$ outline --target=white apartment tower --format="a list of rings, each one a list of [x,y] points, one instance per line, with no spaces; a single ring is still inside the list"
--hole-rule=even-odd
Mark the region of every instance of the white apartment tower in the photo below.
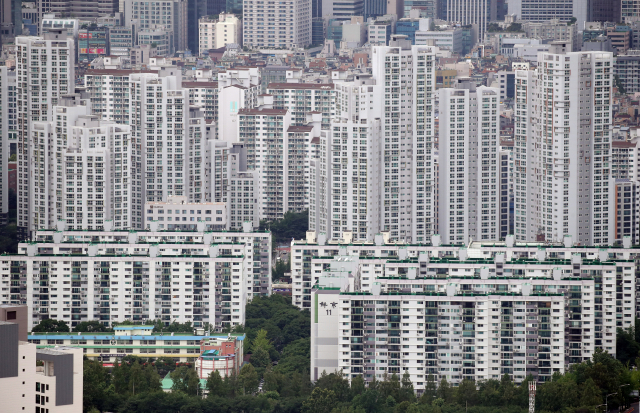
[[[383,136],[381,171],[381,230],[389,231],[392,238],[414,242],[426,242],[431,234],[436,230],[434,208],[435,181],[433,159],[434,132],[433,111],[435,92],[435,55],[438,48],[427,46],[412,46],[406,36],[393,36],[388,46],[375,46],[372,51],[372,73],[377,83],[373,86],[374,96],[373,102],[379,114]]]
[[[515,156],[515,235],[518,240],[562,241],[563,237],[571,235],[574,241],[586,245],[607,245],[614,241],[614,182],[611,176],[611,112],[613,55],[606,52],[564,52],[564,44],[556,41],[549,51],[539,54],[537,70],[528,71],[516,70]]]
[[[329,239],[339,238],[344,231],[350,231],[356,240],[373,239],[374,235],[380,231],[381,175],[381,123],[374,101],[374,90],[375,80],[369,75],[357,75],[352,82],[340,82],[335,85],[335,115],[332,119],[331,129],[320,134],[318,156],[311,161],[309,226],[311,230],[326,234]]]
[[[500,147],[499,128],[500,104],[500,93],[499,88],[477,87],[469,82],[462,82],[455,88],[447,88],[439,90],[440,115],[439,138],[439,233],[444,244],[466,244],[471,240],[499,240],[500,236],[501,196],[499,151]]]
[[[312,17],[311,0],[291,0],[279,2],[266,2],[258,0],[243,0],[243,45],[252,48],[266,48],[293,49],[306,46],[311,44],[311,23]]]
[[[32,183],[36,178],[32,169],[34,162],[29,155],[34,148],[30,147],[31,129],[34,122],[52,120],[52,109],[58,102],[58,97],[74,92],[75,48],[73,39],[67,38],[66,32],[59,30],[51,30],[42,37],[26,37],[20,36],[16,38],[16,76],[17,126],[18,182],[18,235],[23,238],[28,236],[35,229],[41,213],[47,208],[53,208],[55,200],[42,197],[32,198]],[[45,167],[41,164],[37,167]]]

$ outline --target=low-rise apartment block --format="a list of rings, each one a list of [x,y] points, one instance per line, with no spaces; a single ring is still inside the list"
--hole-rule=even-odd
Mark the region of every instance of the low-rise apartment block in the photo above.
[[[157,222],[152,222],[148,231],[115,231],[107,225],[106,231],[64,230],[63,225],[57,230],[39,230],[33,242],[19,244],[18,255],[2,257],[0,268],[0,300],[5,303],[29,305],[29,330],[45,318],[63,320],[73,326],[82,321],[98,320],[108,326],[114,321],[121,322],[129,320],[139,322],[161,318],[165,323],[191,321],[195,327],[203,327],[207,322],[219,328],[244,323],[245,304],[255,296],[271,295],[271,234],[267,232],[237,231],[211,232],[189,231],[159,231]]]

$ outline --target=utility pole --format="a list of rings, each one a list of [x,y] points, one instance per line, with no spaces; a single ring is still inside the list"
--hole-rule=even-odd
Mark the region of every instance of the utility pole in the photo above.
[[[532,381],[530,382],[529,383],[529,413],[535,413],[535,401],[536,385],[536,381]]]

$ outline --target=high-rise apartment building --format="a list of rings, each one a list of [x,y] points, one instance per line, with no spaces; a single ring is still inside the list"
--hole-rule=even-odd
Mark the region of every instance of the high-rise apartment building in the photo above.
[[[37,178],[33,169],[45,167],[40,164],[36,165],[31,156],[34,150],[44,149],[44,142],[35,147],[32,141],[32,128],[35,122],[44,121],[52,121],[53,108],[58,102],[59,97],[74,92],[75,80],[75,48],[73,39],[69,39],[63,30],[51,30],[42,37],[16,37],[16,78],[18,179],[18,212],[17,216],[19,236],[25,238],[40,225],[40,218],[46,209],[54,208],[55,200],[46,198],[33,183]]]
[[[374,47],[372,54],[372,73],[377,83],[373,86],[374,100],[381,122],[382,145],[381,150],[381,229],[390,232],[392,238],[414,242],[425,242],[435,230],[434,193],[433,149],[435,133],[433,124],[435,89],[435,60],[436,48],[425,46],[412,46],[406,36],[393,36],[389,46]]]
[[[372,75],[360,75],[350,82],[335,82],[335,113],[332,117],[330,131],[320,134],[319,145],[315,150],[319,157],[311,159],[310,228],[326,234],[332,239],[347,231],[356,239],[371,239],[381,231],[388,231],[393,239],[423,243],[435,230],[435,180],[433,159],[434,131],[433,121],[435,88],[434,61],[437,48],[426,46],[415,46],[403,35],[393,36],[389,46],[376,46],[372,48]]]
[[[439,232],[445,244],[467,243],[471,240],[498,240],[501,236],[501,199],[508,191],[502,191],[499,153],[500,147],[500,93],[499,88],[477,87],[469,82],[460,82],[456,88],[439,89],[440,116],[439,133]],[[508,219],[507,210],[504,219]]]
[[[217,138],[228,142],[235,143],[239,142],[238,135],[238,114],[240,109],[250,109],[258,106],[258,95],[261,94],[261,81],[259,68],[254,67],[240,68],[229,69],[223,72],[218,72],[218,105],[219,109],[217,126],[218,126]]]
[[[311,44],[312,24],[312,7],[311,0],[290,0],[282,2],[272,3],[256,0],[243,0],[243,17],[242,21],[243,27],[243,45],[250,48],[269,48],[292,49],[306,46]]]
[[[454,383],[467,379],[475,381],[498,379],[507,373],[515,382],[521,382],[530,374],[539,381],[547,381],[554,374],[591,358],[598,348],[612,353],[616,351],[614,329],[632,324],[638,305],[633,293],[635,267],[628,264],[637,256],[627,236],[622,246],[605,248],[574,246],[569,236],[564,239],[565,244],[552,244],[546,248],[537,243],[515,243],[512,235],[504,242],[473,242],[463,248],[439,243],[439,236],[433,236],[431,245],[400,244],[386,240],[383,233],[373,242],[328,242],[312,233],[304,240],[291,242],[292,273],[303,272],[309,280],[308,284],[294,280],[294,289],[308,291],[310,298],[300,303],[311,308],[312,316],[312,337],[311,370],[312,380],[317,380],[323,372],[341,371],[350,378],[360,375],[367,381],[379,379],[378,375],[408,373],[419,393],[426,385],[428,375],[433,375],[436,382],[444,378]],[[350,323],[339,322],[345,314],[350,314]],[[503,323],[492,324],[493,317],[502,317]],[[526,354],[536,349],[536,358]],[[528,318],[537,322],[522,324]]]
[[[605,245],[613,243],[614,201],[614,183],[611,177],[611,105],[613,81],[613,55],[606,52],[564,52],[564,43],[554,43],[548,52],[540,53],[538,69],[516,71],[515,144],[514,164],[515,194],[515,236],[519,240],[561,241],[565,235],[571,235],[574,241],[586,245]]]
[[[375,109],[373,87],[375,80],[369,75],[358,75],[352,82],[340,82],[335,85],[335,113],[332,117],[330,130],[322,132],[319,137],[317,155],[311,159],[310,172],[310,193],[309,228],[325,234],[331,239],[340,237],[345,229],[351,231],[355,239],[372,239],[375,234],[380,231],[381,204],[381,122]]]
[[[183,82],[182,87],[188,89],[189,93],[189,99],[190,105],[198,106],[204,111],[204,118],[208,121],[218,122],[218,97],[219,91],[217,82],[209,82],[198,81],[194,82]]]

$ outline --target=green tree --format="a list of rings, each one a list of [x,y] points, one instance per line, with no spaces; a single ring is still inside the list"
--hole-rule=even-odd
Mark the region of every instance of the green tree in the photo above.
[[[182,392],[188,395],[197,395],[199,390],[200,383],[195,370],[186,366],[180,366],[170,373],[170,378],[173,380],[172,391],[177,392]]]
[[[308,211],[304,211],[299,213],[289,211],[285,213],[282,219],[274,221],[268,221],[264,220],[260,222],[260,230],[271,230],[273,238],[275,244],[284,243],[290,243],[291,239],[301,239],[305,237],[308,229]]]
[[[320,388],[316,387],[311,394],[309,398],[304,401],[302,405],[302,413],[330,413],[337,404],[337,399],[335,393],[331,390],[324,388]]]
[[[17,156],[14,152],[14,154],[11,154],[8,160],[10,162],[16,162],[17,160]]]
[[[109,376],[107,371],[100,362],[89,360],[88,359],[83,361],[83,410],[88,411],[93,408],[101,410],[104,402],[106,388],[109,386],[107,380]]]
[[[275,266],[272,272],[272,281],[277,282],[280,278],[284,277],[285,272],[286,273],[290,273],[291,269],[290,259],[290,255],[288,259],[286,262],[280,260],[276,262]]]
[[[156,392],[162,390],[161,385],[161,377],[158,372],[156,368],[150,363],[145,366],[144,371],[145,379],[147,384],[146,391],[149,392]]]
[[[242,390],[242,394],[251,394],[257,391],[259,382],[258,374],[252,364],[245,364],[242,368],[238,377],[239,386]]]
[[[461,382],[456,390],[456,402],[462,406],[474,406],[477,402],[477,392],[475,382],[465,378]]]
[[[112,376],[112,382],[114,386],[114,390],[117,394],[121,395],[125,395],[128,393],[129,367],[127,363],[120,364],[116,358],[111,374]]]
[[[217,370],[212,373],[209,376],[206,383],[206,388],[208,393],[207,397],[226,397],[228,393],[225,383],[220,374]]]
[[[350,388],[351,386],[351,397],[352,399],[359,395],[363,394],[366,390],[364,379],[361,375],[354,377],[351,381]]]
[[[411,403],[415,402],[416,398],[414,388],[409,374],[406,370],[402,377],[401,382],[400,397],[398,401],[402,403],[406,401]]]
[[[434,376],[432,374],[428,374],[425,386],[425,390],[422,395],[420,399],[421,404],[431,405],[432,401],[435,399],[437,392],[437,387]]]
[[[73,329],[74,332],[86,332],[90,333],[99,332],[113,332],[114,330],[105,325],[98,321],[84,321],[86,322],[81,322],[76,325]]]
[[[437,390],[437,398],[443,399],[446,403],[451,403],[453,400],[453,390],[449,384],[445,377],[443,377]]]
[[[47,319],[40,321],[40,323],[33,327],[32,332],[37,333],[65,332],[70,332],[69,327],[67,323],[62,320]]]
[[[499,390],[502,395],[502,404],[506,406],[512,403],[515,396],[515,388],[510,376],[508,374],[504,374],[501,379]]]
[[[596,386],[595,382],[590,378],[583,383],[582,388],[580,400],[580,405],[585,406],[594,407],[602,404],[602,398],[600,393],[600,389]]]
[[[173,372],[176,368],[176,362],[172,359],[168,357],[159,357],[154,363],[160,376],[163,377],[168,373]]]

